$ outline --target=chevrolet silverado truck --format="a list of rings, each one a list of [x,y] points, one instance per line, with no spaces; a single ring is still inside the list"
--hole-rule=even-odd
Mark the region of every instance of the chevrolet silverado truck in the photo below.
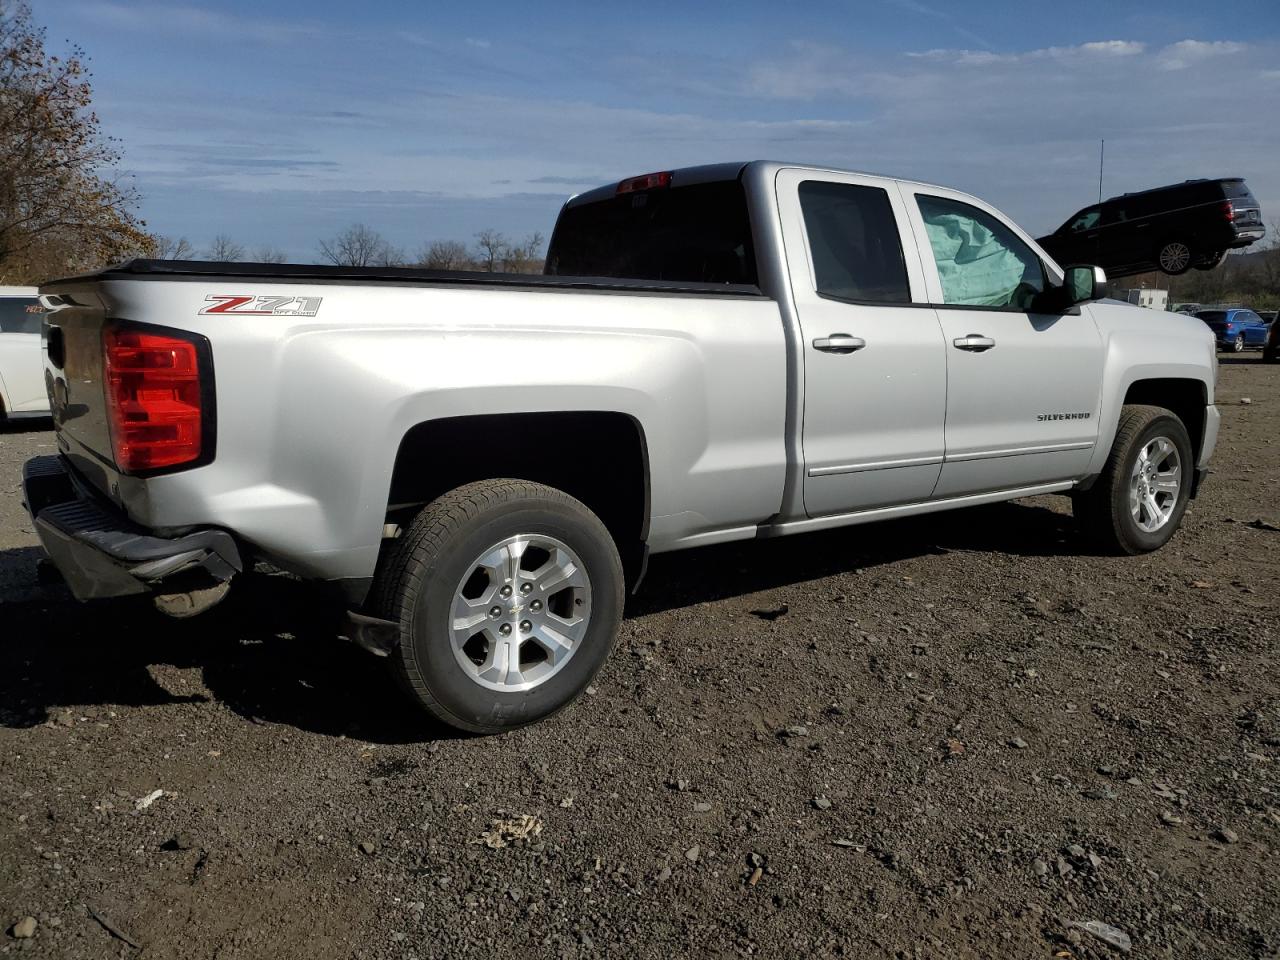
[[[55,419],[58,454],[25,465],[24,497],[43,545],[80,600],[149,592],[164,611],[189,615],[217,602],[235,576],[257,561],[342,590],[352,639],[387,656],[404,689],[435,717],[470,732],[498,732],[545,717],[571,702],[599,670],[615,639],[627,585],[638,581],[650,555],[743,539],[776,537],[1042,494],[1071,494],[1080,524],[1104,550],[1131,554],[1157,549],[1172,536],[1204,473],[1217,437],[1214,337],[1200,320],[1100,300],[1103,271],[1089,265],[1060,267],[1017,225],[981,200],[953,190],[897,179],[773,161],[684,168],[626,179],[571,198],[561,209],[542,276],[144,260],[45,285],[45,378]]]

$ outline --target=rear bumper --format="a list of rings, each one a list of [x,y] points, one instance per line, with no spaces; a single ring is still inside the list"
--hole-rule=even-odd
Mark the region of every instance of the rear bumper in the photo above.
[[[225,582],[244,568],[234,537],[222,530],[202,530],[174,539],[157,537],[133,523],[113,507],[103,504],[79,489],[62,458],[47,455],[26,461],[23,472],[24,500],[42,545],[79,601],[164,591],[167,582],[182,574],[185,590],[192,579],[205,585]]]

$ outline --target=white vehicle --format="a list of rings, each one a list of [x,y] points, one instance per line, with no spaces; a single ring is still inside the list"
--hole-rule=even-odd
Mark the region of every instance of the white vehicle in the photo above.
[[[0,419],[14,419],[28,417],[47,417],[50,413],[50,404],[44,378],[44,359],[41,347],[41,331],[44,309],[39,300],[37,287],[0,286]]]
[[[1132,554],[1158,549],[1174,534],[1217,440],[1214,337],[1201,320],[1097,300],[1105,277],[1092,265],[1060,267],[1004,215],[972,196],[918,182],[789,164],[754,162],[665,171],[612,183],[567,201],[550,242],[545,277],[391,269],[142,261],[41,287],[49,311],[47,363],[60,454],[27,463],[24,493],[41,540],[80,599],[151,591],[168,612],[197,613],[255,557],[345,592],[354,639],[388,657],[405,690],[436,717],[471,731],[495,732],[542,718],[569,703],[589,682],[611,649],[627,587],[638,582],[649,554],[736,540],[774,537],[1047,493],[1071,494],[1083,526],[1104,550]]]

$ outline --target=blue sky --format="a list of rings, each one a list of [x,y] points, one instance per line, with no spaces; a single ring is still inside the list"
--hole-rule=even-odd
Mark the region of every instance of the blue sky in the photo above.
[[[467,239],[486,226],[517,236],[550,229],[562,200],[581,189],[651,170],[730,159],[770,158],[822,163],[918,178],[966,189],[996,204],[1034,233],[1046,231],[1097,196],[1098,139],[1107,138],[1106,195],[1196,176],[1245,175],[1270,219],[1280,218],[1280,7],[1278,0],[1164,0],[1160,3],[913,0],[781,3],[554,3],[285,0],[32,0],[54,51],[70,38],[91,56],[98,110],[107,132],[119,138],[151,229],[203,245],[222,232],[252,248],[271,244],[299,260],[315,260],[317,240],[360,220],[411,253],[430,239]]]

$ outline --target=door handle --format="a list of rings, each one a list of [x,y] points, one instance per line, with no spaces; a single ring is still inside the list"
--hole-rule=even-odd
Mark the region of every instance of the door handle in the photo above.
[[[826,337],[813,339],[812,344],[816,350],[840,354],[848,354],[865,347],[866,343],[864,339],[841,333],[837,333]]]
[[[971,333],[966,336],[954,339],[953,344],[956,348],[974,352],[983,352],[994,347],[996,343],[994,339],[980,334]]]

